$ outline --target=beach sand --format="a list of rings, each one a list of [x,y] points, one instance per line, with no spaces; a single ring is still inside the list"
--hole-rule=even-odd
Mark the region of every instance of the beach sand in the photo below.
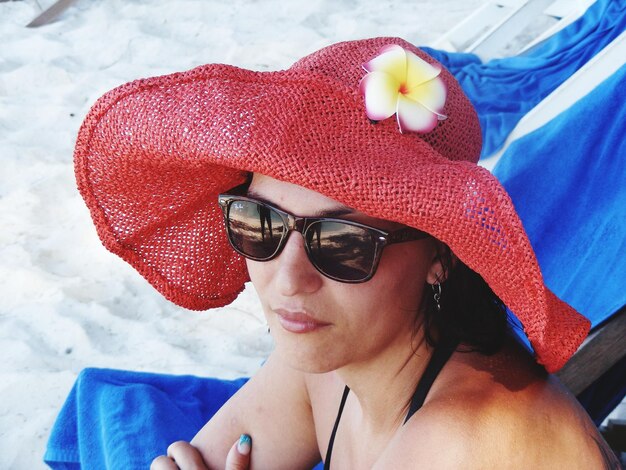
[[[439,0],[401,3],[388,0],[314,0],[286,2],[281,0],[79,1],[51,24],[38,28],[24,28],[51,0],[0,2],[0,255],[0,468],[25,469],[44,468],[42,457],[51,426],[79,371],[88,366],[233,378],[254,373],[273,346],[251,286],[231,306],[206,313],[188,312],[164,300],[133,269],[102,247],[74,182],[72,154],[77,129],[93,102],[107,90],[133,79],[185,70],[209,62],[222,62],[259,70],[284,69],[301,56],[335,41],[383,35],[399,36],[417,44],[429,44],[472,12],[484,0]]]

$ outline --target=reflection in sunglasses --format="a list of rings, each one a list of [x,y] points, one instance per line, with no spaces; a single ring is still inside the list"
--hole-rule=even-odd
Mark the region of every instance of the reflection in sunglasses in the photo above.
[[[265,229],[266,222],[268,227],[270,238],[270,240],[273,240],[272,223],[272,218],[271,216],[273,211],[268,207],[258,205],[257,208],[259,215],[260,222],[261,228],[262,240],[265,241],[266,230]]]
[[[263,202],[238,195],[223,194],[219,196],[219,203],[225,214],[229,240],[236,251],[248,258],[260,261],[268,261],[277,256],[287,239],[286,234],[291,230],[299,231],[304,237],[307,255],[312,264],[323,274],[332,279],[344,282],[366,282],[374,273],[383,248],[389,244],[417,240],[427,237],[426,233],[407,227],[390,232],[353,221],[323,217],[300,217],[292,215]],[[291,219],[296,226],[291,227]]]
[[[361,227],[336,221],[316,221],[307,228],[305,236],[307,246],[312,262],[321,270],[333,276],[351,279],[357,279],[365,276],[369,273],[375,256],[376,246],[369,231]],[[270,207],[258,204],[238,202],[232,205],[229,214],[229,227],[231,238],[238,249],[249,256],[260,258],[270,258],[278,249],[286,228],[280,215]]]
[[[313,260],[319,268],[336,277],[345,277],[349,279],[357,279],[368,274],[375,258],[376,246],[370,233],[363,228],[336,222],[321,222],[316,224],[316,234],[318,241],[315,247],[307,239]],[[320,235],[324,229],[324,236]]]

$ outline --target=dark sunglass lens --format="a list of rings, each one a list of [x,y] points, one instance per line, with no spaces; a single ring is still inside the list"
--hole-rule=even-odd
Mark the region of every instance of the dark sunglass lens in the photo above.
[[[271,257],[278,248],[285,229],[280,215],[270,208],[262,204],[251,201],[235,200],[230,205],[228,216],[230,240],[237,251],[247,256],[258,259],[265,259]]]
[[[340,222],[321,221],[313,224],[307,229],[306,238],[312,260],[319,270],[331,277],[346,281],[358,281],[367,278],[372,269],[376,253],[376,245],[372,233],[365,228]]]

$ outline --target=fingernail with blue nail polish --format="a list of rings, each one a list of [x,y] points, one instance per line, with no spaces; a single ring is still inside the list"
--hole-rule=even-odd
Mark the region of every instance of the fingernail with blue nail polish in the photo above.
[[[242,434],[239,439],[237,447],[240,454],[244,455],[248,455],[250,453],[251,447],[251,438],[250,436],[246,434]]]

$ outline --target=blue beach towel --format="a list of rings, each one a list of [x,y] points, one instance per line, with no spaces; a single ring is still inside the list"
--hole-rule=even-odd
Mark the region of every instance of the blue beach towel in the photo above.
[[[561,298],[591,320],[592,326],[597,326],[626,304],[626,179],[626,64],[586,96],[542,127],[512,143],[494,169],[494,173],[509,192],[534,248],[547,285]]]
[[[78,377],[52,429],[44,459],[51,468],[67,470],[86,469],[148,469],[152,460],[159,455],[165,454],[169,444],[178,440],[190,440],[210,418],[248,379],[239,379],[231,381],[191,376],[180,376],[134,372],[108,369],[85,369]]]
[[[522,117],[626,29],[626,0],[597,0],[579,19],[523,55],[496,59],[482,63],[479,58],[471,54],[445,52],[427,48],[423,49],[444,64],[453,73],[476,108],[483,132],[483,144],[482,157],[488,156],[500,149],[508,135]]]

